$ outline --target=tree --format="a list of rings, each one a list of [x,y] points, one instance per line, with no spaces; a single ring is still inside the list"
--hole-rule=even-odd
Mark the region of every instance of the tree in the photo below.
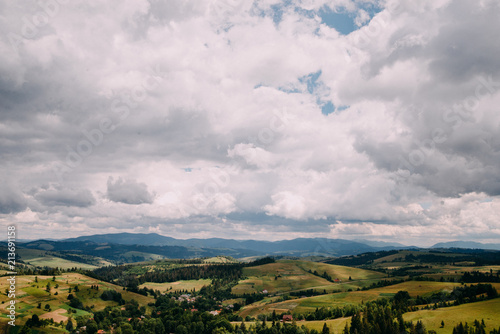
[[[27,320],[26,325],[26,326],[31,327],[39,327],[41,324],[41,322],[38,316],[39,315],[34,314],[31,318]]]
[[[134,331],[132,326],[128,323],[123,323],[120,327],[122,334],[134,334]]]
[[[445,325],[444,321],[442,319],[441,323],[441,327],[442,329]]]
[[[247,333],[246,325],[245,325],[244,321],[242,321],[240,326],[240,330],[245,334]]]
[[[326,324],[326,322],[325,322],[322,330],[322,334],[330,334],[330,331]]]
[[[96,322],[92,320],[92,321],[87,322],[86,327],[86,333],[90,334],[94,334],[97,333],[98,329],[97,323]]]
[[[30,328],[28,328],[30,327],[26,325],[22,327],[18,333],[19,334],[30,334],[32,333]]]
[[[65,328],[70,332],[73,330],[73,324],[71,319],[68,319],[68,320],[67,324]]]
[[[74,308],[81,309],[83,309],[83,305],[81,301],[77,298],[76,297],[72,299],[71,298],[69,305]]]
[[[180,325],[176,327],[175,334],[189,334],[186,327],[182,325]]]

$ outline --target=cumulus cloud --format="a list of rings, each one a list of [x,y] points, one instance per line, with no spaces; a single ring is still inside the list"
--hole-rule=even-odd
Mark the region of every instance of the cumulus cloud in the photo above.
[[[87,189],[48,189],[36,193],[33,197],[37,200],[42,204],[46,206],[64,206],[69,207],[73,206],[78,207],[88,207],[93,205],[97,202],[91,192]]]
[[[107,195],[110,200],[114,202],[137,205],[146,203],[147,204],[153,203],[154,197],[148,191],[146,183],[139,183],[135,181],[131,180],[123,180],[121,177],[114,181],[113,177],[109,177],[107,184]]]
[[[494,218],[500,196],[500,61],[496,35],[500,6],[496,1],[430,0],[415,2],[385,1],[214,1],[201,5],[196,1],[170,1],[168,6],[153,0],[91,4],[80,1],[61,3],[49,13],[44,6],[22,1],[2,6],[0,52],[0,169],[10,182],[0,190],[0,223],[21,223],[35,234],[49,224],[66,237],[78,231],[154,231],[179,237],[200,236],[229,236],[270,238],[270,231],[285,231],[287,236],[320,235],[360,238],[356,231],[367,233],[363,238],[387,239],[410,235],[408,243],[424,242],[429,234],[439,231],[435,239],[474,238],[481,241],[500,236],[499,225]],[[321,17],[327,8],[351,22],[355,30],[343,35]]]
[[[14,214],[25,210],[27,206],[27,202],[21,191],[20,192],[17,188],[10,184],[7,184],[7,182],[2,182],[2,185],[0,189],[0,214]]]

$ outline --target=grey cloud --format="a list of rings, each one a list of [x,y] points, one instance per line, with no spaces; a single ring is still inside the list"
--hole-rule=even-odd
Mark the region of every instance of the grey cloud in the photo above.
[[[118,202],[135,205],[144,204],[144,203],[149,204],[153,203],[154,198],[148,191],[146,184],[137,182],[132,180],[123,180],[122,178],[118,178],[115,183],[113,177],[109,177],[107,184],[107,193],[108,197],[111,201]]]
[[[5,214],[13,214],[24,211],[27,207],[27,203],[22,193],[10,184],[2,183],[0,190],[0,213]]]
[[[163,233],[202,231],[208,236],[254,233],[266,237],[278,230],[299,233],[325,233],[336,218],[352,225],[357,220],[376,222],[394,219],[399,224],[419,224],[422,218],[404,210],[428,197],[458,197],[473,192],[500,195],[500,134],[497,115],[498,93],[489,103],[490,112],[455,129],[442,119],[442,110],[461,102],[469,94],[474,94],[476,75],[500,80],[500,49],[497,40],[499,5],[494,1],[472,2],[453,0],[433,12],[435,1],[409,3],[385,18],[385,26],[360,43],[324,33],[312,18],[300,17],[301,11],[284,10],[290,30],[275,27],[269,19],[239,11],[240,1],[221,1],[222,7],[181,0],[168,1],[151,0],[147,3],[133,2],[117,7],[68,2],[35,39],[24,39],[17,53],[9,54],[10,43],[0,40],[0,96],[0,170],[18,184],[0,189],[0,213],[7,214],[6,221],[53,221],[73,233],[75,217],[84,222],[81,228],[104,229],[162,228]],[[337,106],[336,98],[353,107],[324,116],[306,91],[288,94],[277,89],[291,85],[304,74],[321,69],[325,91]],[[215,184],[215,192],[234,200],[236,214],[228,226],[213,221],[213,215],[224,214],[234,202],[228,200],[212,211],[188,207],[192,197]],[[429,140],[435,127],[443,128],[447,138],[405,178],[398,177],[401,160],[420,148],[414,143]],[[21,2],[17,5],[0,5],[8,13],[0,18],[1,31],[19,32],[23,16],[31,16],[42,8]],[[253,144],[272,155],[272,164],[246,165],[226,153],[240,143]],[[275,208],[276,216],[265,215],[273,195],[285,192],[305,199],[303,220],[286,219],[286,210],[294,208],[293,204]],[[262,142],[259,135],[273,126],[267,115],[286,107],[292,116],[284,128],[274,133],[272,144]],[[69,154],[89,147],[91,152],[81,154],[81,163],[67,171],[60,186],[53,186],[56,176],[51,167],[65,165]],[[149,90],[137,104],[123,101],[149,76],[160,78],[158,86]],[[214,180],[206,169],[216,165],[223,170],[232,164],[238,167],[226,185]],[[116,130],[91,138],[105,117],[117,125]],[[434,216],[429,222],[440,225],[447,212]],[[347,64],[339,50],[345,47],[352,56]],[[108,178],[109,175],[133,175],[133,180]],[[128,104],[131,113],[123,119],[120,110]],[[197,172],[175,174],[188,166]],[[29,207],[34,214],[14,215]],[[225,24],[230,22],[231,29],[218,29]],[[409,108],[412,104],[421,106],[421,111]],[[395,218],[392,210],[405,212]],[[311,6],[321,8],[322,0]],[[327,217],[315,221],[307,217]]]
[[[36,193],[33,197],[42,204],[46,206],[84,207],[88,207],[94,205],[96,201],[94,197],[90,191],[86,189],[79,190],[75,189],[51,189]]]
[[[483,192],[492,196],[498,195],[500,168],[498,117],[490,111],[493,106],[481,105],[483,101],[476,98],[479,83],[491,80],[496,83],[500,81],[500,60],[497,56],[500,52],[500,45],[492,42],[500,28],[500,23],[496,18],[500,13],[500,5],[495,2],[476,3],[462,0],[457,0],[439,9],[440,24],[434,36],[414,18],[408,26],[401,27],[392,34],[389,43],[392,47],[384,49],[389,53],[380,52],[374,55],[367,66],[372,77],[380,76],[380,70],[411,59],[428,64],[428,80],[416,81],[414,91],[397,97],[402,101],[418,105],[418,109],[403,107],[395,111],[399,119],[408,130],[388,141],[371,134],[356,133],[355,149],[366,154],[379,169],[396,172],[401,169],[412,173],[405,179],[410,185],[424,187],[439,196],[456,197],[466,193]],[[475,110],[466,114],[449,113],[457,105],[463,104],[468,98],[480,102]],[[498,94],[499,87],[483,87],[479,89],[486,101],[490,97],[489,93]],[[435,129],[441,131],[443,140],[433,141]],[[450,121],[454,117],[459,121]]]
[[[498,18],[500,14],[500,3],[492,1],[482,4],[464,0],[452,2],[448,8],[443,12],[443,19],[449,21],[441,29],[438,35],[431,43],[434,58],[429,66],[432,73],[446,80],[461,81],[466,80],[481,73],[494,75],[499,72],[500,59],[497,57],[500,52],[500,43],[491,43],[497,39],[500,28],[500,22]]]

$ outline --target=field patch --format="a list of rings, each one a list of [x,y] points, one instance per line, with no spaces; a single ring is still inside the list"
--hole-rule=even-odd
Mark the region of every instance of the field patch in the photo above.
[[[42,319],[48,319],[52,318],[54,321],[55,322],[59,323],[61,321],[66,322],[68,319],[68,317],[61,314],[65,314],[66,312],[66,310],[61,308],[53,311],[42,314],[39,318]]]
[[[41,318],[52,318],[56,321],[67,319],[69,315],[68,311],[71,307],[67,304],[70,287],[72,294],[82,301],[84,307],[91,306],[93,311],[98,311],[103,309],[107,306],[114,306],[118,305],[115,301],[103,301],[100,296],[105,289],[111,289],[121,293],[124,300],[129,301],[134,298],[141,306],[146,306],[146,312],[150,312],[150,308],[147,304],[155,301],[153,298],[127,291],[124,291],[122,287],[118,286],[91,278],[78,273],[65,273],[59,276],[47,276],[21,275],[17,276],[16,283],[17,292],[16,297],[17,324],[21,325],[35,313]],[[3,325],[7,320],[6,316],[8,313],[6,309],[9,302],[8,296],[2,293],[0,299],[0,318]],[[70,313],[74,317],[81,315],[90,315],[87,311],[76,309],[76,313]],[[8,284],[7,280],[0,280],[0,291],[4,291]],[[45,290],[48,282],[50,285],[50,294]],[[99,285],[99,290],[91,289],[92,285]],[[75,286],[78,286],[79,291],[75,292]],[[48,303],[50,310],[45,308]]]
[[[293,291],[298,291],[312,289],[318,292],[328,293],[355,290],[368,286],[379,281],[386,276],[382,273],[356,268],[315,262],[291,260],[281,260],[277,262],[243,269],[243,279],[233,288],[232,292],[239,295],[257,293],[281,294]],[[328,276],[330,280],[324,278]]]
[[[452,332],[453,327],[457,325],[461,322],[463,323],[467,322],[470,326],[476,318],[480,322],[483,318],[486,326],[486,333],[489,333],[491,330],[500,328],[500,298],[490,300],[443,308],[439,308],[435,310],[422,310],[404,314],[405,321],[422,321],[428,330],[431,329],[435,330],[439,334],[448,334]],[[444,328],[441,328],[441,321],[444,321],[445,325]]]
[[[288,310],[298,313],[306,313],[313,312],[316,308],[327,307],[342,307],[350,305],[354,306],[358,305],[381,298],[389,298],[395,295],[399,291],[408,291],[411,297],[432,295],[432,293],[442,291],[451,292],[453,288],[460,285],[460,283],[416,281],[409,281],[394,285],[363,291],[358,291],[344,292],[301,298],[296,298],[289,300],[276,302],[269,298],[257,303],[245,306],[239,313],[243,317],[249,315],[254,317],[260,314],[266,314],[271,313],[275,310],[281,312],[280,310]]]
[[[187,280],[174,282],[158,283],[147,282],[139,286],[141,288],[145,287],[149,289],[158,290],[163,293],[165,292],[182,291],[186,290],[189,291],[196,290],[194,291],[199,291],[203,286],[207,286],[211,284],[212,279],[201,279],[197,280]]]

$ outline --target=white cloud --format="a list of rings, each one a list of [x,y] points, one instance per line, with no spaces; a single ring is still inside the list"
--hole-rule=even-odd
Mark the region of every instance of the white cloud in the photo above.
[[[473,3],[462,0],[407,2],[386,1],[386,7],[370,19],[363,1],[295,1],[284,9],[278,25],[272,18],[274,1],[225,1],[203,5],[193,1],[171,1],[168,5],[153,0],[91,4],[79,2],[61,4],[46,24],[33,25],[33,17],[45,9],[22,1],[4,7],[0,25],[7,34],[0,41],[0,169],[10,182],[0,192],[0,221],[21,223],[34,233],[49,225],[59,227],[62,235],[91,230],[160,231],[185,236],[196,227],[202,236],[230,235],[248,225],[254,237],[268,237],[269,230],[287,231],[288,235],[319,235],[330,228],[336,236],[354,237],[355,231],[366,231],[364,238],[398,238],[405,234],[409,243],[424,242],[428,233],[438,233],[436,239],[454,238],[484,240],[500,236],[494,217],[500,191],[499,117],[500,77],[497,42],[499,4],[493,1]],[[294,9],[296,5],[316,12],[326,4],[352,13],[361,28],[344,37],[321,22],[317,15]],[[329,101],[338,109],[326,117],[321,112],[321,105]],[[320,73],[315,86],[311,81],[311,73]],[[239,221],[229,217],[238,214],[250,218]],[[430,209],[421,209],[422,202],[433,203]]]
[[[110,200],[114,202],[118,202],[128,204],[138,205],[139,204],[149,204],[153,203],[153,196],[149,192],[146,184],[137,182],[132,180],[123,180],[121,177],[114,181],[113,177],[109,177],[107,184],[107,195]]]

